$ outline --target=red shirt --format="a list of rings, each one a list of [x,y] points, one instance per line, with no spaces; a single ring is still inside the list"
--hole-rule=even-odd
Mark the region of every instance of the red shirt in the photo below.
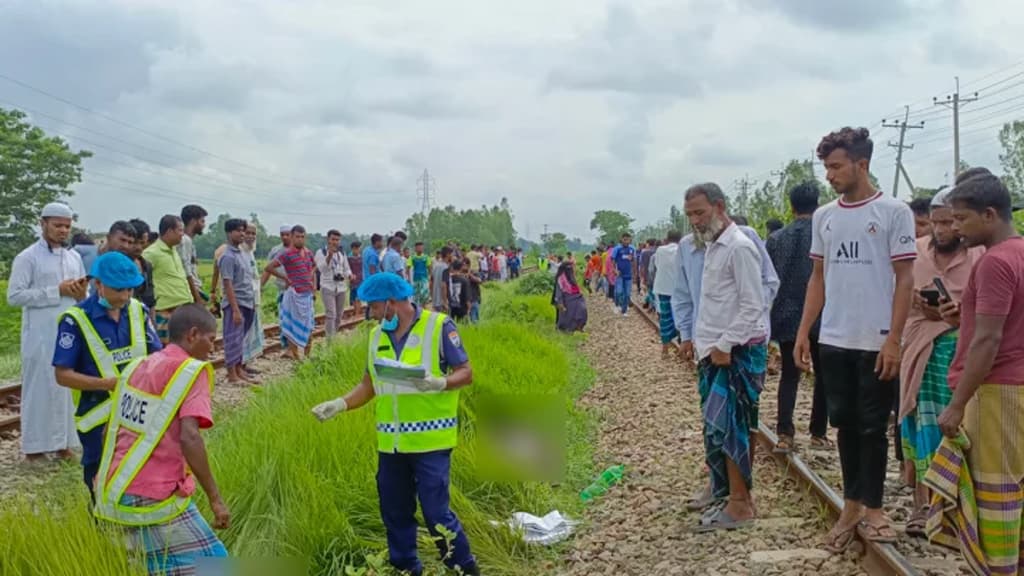
[[[956,353],[948,375],[950,387],[955,388],[964,370],[965,360],[975,329],[975,314],[1005,317],[1002,339],[989,374],[983,380],[983,384],[1024,385],[1024,322],[1024,238],[1016,237],[1007,240],[989,249],[976,263],[971,273],[961,304],[961,327]]]
[[[277,255],[275,259],[284,269],[292,288],[298,293],[314,292],[315,288],[314,278],[315,264],[312,252],[305,248],[300,249],[290,248]]]
[[[200,373],[179,409],[178,413],[139,473],[127,488],[126,493],[158,500],[163,500],[174,494],[187,497],[195,491],[195,481],[187,471],[187,464],[181,448],[181,419],[196,418],[201,429],[210,428],[213,424],[211,405],[211,384],[205,370]],[[161,395],[174,373],[189,357],[185,350],[171,343],[163,350],[147,357],[135,370],[130,379],[132,387],[153,395]],[[123,428],[118,431],[116,446],[111,468],[111,474],[137,438],[135,432]]]

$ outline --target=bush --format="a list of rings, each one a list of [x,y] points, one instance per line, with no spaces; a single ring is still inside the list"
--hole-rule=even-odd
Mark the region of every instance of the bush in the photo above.
[[[546,272],[539,272],[525,275],[515,283],[515,293],[521,295],[546,295],[550,297],[554,289],[554,276]]]
[[[20,340],[21,320],[21,309],[16,307],[10,306],[7,302],[6,296],[8,283],[4,280],[0,280],[0,292],[4,296],[0,303],[0,355],[9,354],[20,354],[19,344]]]

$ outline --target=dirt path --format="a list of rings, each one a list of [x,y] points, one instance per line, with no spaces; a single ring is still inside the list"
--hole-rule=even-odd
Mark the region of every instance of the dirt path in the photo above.
[[[583,349],[599,375],[594,387],[581,401],[602,413],[596,456],[600,469],[613,464],[627,464],[628,480],[613,489],[590,510],[568,556],[568,567],[563,573],[571,575],[713,575],[776,574],[788,576],[863,575],[854,550],[841,557],[829,557],[814,549],[826,526],[815,502],[802,496],[795,484],[781,473],[769,455],[757,454],[755,466],[755,498],[761,517],[753,527],[731,532],[693,534],[698,516],[685,510],[686,499],[704,483],[702,428],[695,377],[674,360],[662,361],[655,332],[633,313],[627,318],[613,316],[607,299],[594,297],[589,301],[589,339]],[[785,554],[763,554],[774,550]]]

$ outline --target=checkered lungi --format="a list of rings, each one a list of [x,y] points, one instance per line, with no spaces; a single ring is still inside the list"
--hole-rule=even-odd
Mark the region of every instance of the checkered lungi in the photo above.
[[[145,555],[149,575],[170,576],[192,576],[196,574],[196,564],[199,559],[212,557],[223,558],[229,556],[226,548],[200,513],[193,502],[185,511],[167,523],[149,526],[127,528],[126,532],[129,551]],[[160,503],[153,499],[125,494],[120,501],[123,505],[134,506],[148,506]]]

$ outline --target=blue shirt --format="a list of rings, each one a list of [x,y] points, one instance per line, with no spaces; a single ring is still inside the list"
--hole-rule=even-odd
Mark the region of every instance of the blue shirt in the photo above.
[[[468,363],[469,359],[462,343],[455,324],[451,318],[447,317],[441,327],[442,332],[441,341],[442,346],[440,364],[440,368],[443,373],[447,373],[450,368],[456,368]],[[384,332],[390,339],[396,358],[400,358],[402,351],[410,333],[411,329],[401,338],[396,340],[393,332]],[[422,314],[422,308],[414,304],[415,313],[414,314],[413,325],[419,320]]]
[[[385,254],[381,265],[382,271],[394,273],[405,278],[405,260],[400,253],[393,249],[389,248]]]
[[[53,367],[68,368],[87,376],[100,377],[100,373],[85,342],[83,334],[75,319],[69,316],[64,316],[59,324],[57,338],[52,363]],[[131,342],[129,314],[125,308],[116,323],[108,314],[106,309],[99,305],[99,298],[96,293],[76,305],[83,310],[92,323],[95,330],[106,345],[111,350],[128,347]],[[87,433],[79,435],[83,448],[82,465],[92,464],[100,461],[105,426],[98,426]],[[108,391],[82,391],[76,415],[81,416],[110,396]],[[162,346],[154,328],[149,319],[148,310],[143,309],[146,314],[146,331],[147,355],[160,350]],[[131,359],[117,365],[118,370],[123,368]]]
[[[370,277],[374,272],[380,272],[380,257],[376,249],[371,246],[369,250],[364,251],[363,256],[363,275],[362,280],[364,281]],[[371,270],[371,266],[377,270]]]
[[[508,264],[509,268],[513,270],[517,270],[520,266],[520,261],[518,256],[512,256],[508,258]]]
[[[636,257],[636,249],[632,246],[624,246],[620,244],[613,251],[612,256],[616,264],[619,277],[626,279],[632,279],[633,267],[633,263]]]

